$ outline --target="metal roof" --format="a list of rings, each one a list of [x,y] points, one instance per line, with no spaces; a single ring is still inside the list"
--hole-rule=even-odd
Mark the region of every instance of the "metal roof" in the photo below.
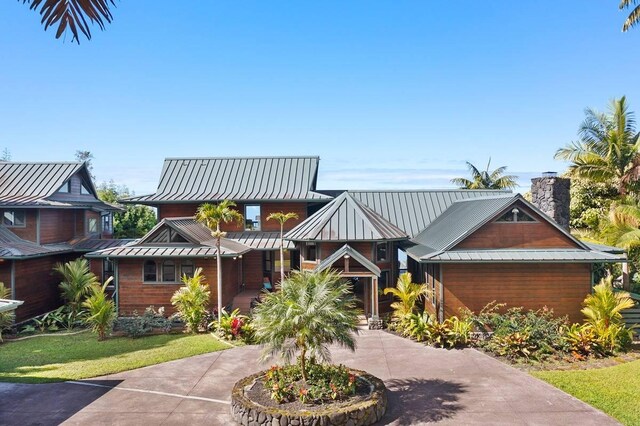
[[[379,241],[408,239],[407,234],[355,198],[348,192],[344,192],[286,234],[285,238],[294,241]]]
[[[315,192],[319,157],[221,157],[217,158],[169,158],[165,159],[158,187],[155,194],[127,198],[121,201],[126,203],[157,204],[176,202],[213,202],[227,199],[237,201],[258,201],[281,200],[299,201],[330,200],[330,196]]]
[[[617,247],[602,244],[584,241],[583,242],[583,243],[593,250],[607,253],[616,254],[623,254],[626,252],[625,249]]]
[[[426,263],[462,263],[485,262],[497,262],[501,263],[516,262],[526,263],[527,262],[569,262],[573,263],[624,262],[628,260],[623,256],[617,256],[613,254],[596,251],[591,251],[580,249],[496,249],[492,250],[451,250],[420,259]]]
[[[359,252],[351,247],[347,244],[346,244],[337,250],[330,256],[322,260],[315,268],[316,271],[321,271],[329,268],[337,261],[347,255],[349,256],[375,275],[379,277],[381,274],[381,270],[372,262]]]
[[[422,231],[456,201],[481,197],[493,197],[501,195],[511,195],[511,191],[495,190],[474,190],[446,189],[444,190],[396,190],[374,191],[348,191],[353,197],[363,203],[381,216],[401,229],[412,238]]]
[[[73,240],[69,242],[72,246],[75,251],[86,251],[86,252],[99,250],[127,245],[132,243],[136,241],[135,239],[111,239],[89,238],[82,238],[84,239]]]
[[[0,258],[9,259],[17,259],[27,257],[34,257],[74,251],[71,245],[63,243],[59,244],[54,244],[40,245],[36,243],[22,239],[4,226],[0,226]]]
[[[191,258],[216,257],[216,248],[205,246],[177,246],[126,246],[107,249],[86,254],[87,258],[139,258],[164,257]],[[239,256],[248,250],[237,252],[227,246],[227,242],[223,238],[221,257],[232,257]]]
[[[53,196],[74,174],[81,173],[88,184],[93,196],[97,198],[97,194],[85,163],[69,162],[0,162],[0,206],[9,206],[24,207],[35,206],[42,207],[71,208],[86,207],[106,210],[119,209],[98,200],[94,201],[86,200],[50,200],[46,198]]]
[[[226,238],[237,241],[255,250],[279,250],[280,244],[280,232],[254,231],[247,231],[245,232],[228,232]],[[284,249],[294,249],[295,247],[292,241],[284,240]]]

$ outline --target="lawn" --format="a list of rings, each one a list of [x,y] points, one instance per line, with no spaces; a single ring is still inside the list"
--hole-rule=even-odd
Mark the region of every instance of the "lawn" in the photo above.
[[[66,336],[44,336],[13,342],[6,342],[0,345],[0,381],[38,383],[82,379],[124,371],[200,354],[222,350],[230,347],[208,334],[196,335],[171,334],[143,337],[135,339],[125,337],[113,338],[98,343],[95,335],[89,332]]]
[[[640,393],[640,360],[619,365],[598,369],[571,371],[540,371],[531,373],[535,376],[542,379],[589,404],[601,410],[625,424],[630,425],[640,425],[640,405],[637,400]]]

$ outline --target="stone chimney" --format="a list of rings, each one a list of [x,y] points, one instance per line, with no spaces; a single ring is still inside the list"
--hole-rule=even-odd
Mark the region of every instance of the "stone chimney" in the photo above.
[[[544,172],[541,177],[532,179],[531,190],[531,195],[532,203],[546,214],[553,219],[562,227],[568,231],[569,230],[570,208],[570,179],[558,177],[556,172]]]

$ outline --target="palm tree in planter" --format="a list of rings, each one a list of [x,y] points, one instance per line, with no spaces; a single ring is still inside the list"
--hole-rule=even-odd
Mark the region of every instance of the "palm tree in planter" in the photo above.
[[[307,363],[310,359],[330,362],[329,345],[336,343],[355,351],[355,336],[357,332],[358,314],[355,297],[349,284],[335,271],[310,272],[312,271],[295,271],[280,283],[280,291],[266,294],[260,304],[255,308],[253,323],[257,342],[265,346],[263,358],[275,355],[281,356],[288,364],[296,354],[302,377],[306,382],[308,372]]]
[[[63,264],[57,263],[53,269],[62,276],[62,281],[59,285],[62,297],[67,303],[71,312],[72,318],[76,318],[79,312],[83,302],[92,292],[92,288],[100,285],[98,278],[91,272],[88,261],[84,258],[80,258]]]
[[[221,248],[221,239],[225,237],[226,233],[220,229],[221,224],[235,222],[239,225],[242,225],[244,221],[244,216],[237,210],[233,208],[237,206],[235,202],[228,200],[223,200],[217,204],[205,203],[199,206],[196,213],[196,220],[204,225],[211,230],[211,235],[216,239],[217,285],[217,305],[218,319],[219,323],[222,310],[222,283]]]
[[[280,273],[281,281],[284,280],[284,243],[283,239],[284,229],[284,225],[288,220],[293,219],[298,219],[299,216],[293,212],[283,213],[285,212],[275,212],[268,215],[266,219],[268,221],[273,219],[280,223]]]

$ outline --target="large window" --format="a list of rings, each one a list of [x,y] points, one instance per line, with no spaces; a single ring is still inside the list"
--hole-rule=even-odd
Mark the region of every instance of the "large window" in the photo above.
[[[156,282],[157,280],[157,265],[155,261],[153,260],[147,260],[144,262],[143,271],[143,278],[145,282]]]
[[[174,261],[167,260],[162,263],[162,281],[165,282],[175,282],[176,280],[176,265]]]
[[[309,261],[316,261],[317,257],[317,248],[315,243],[307,243],[307,244],[305,248],[305,256],[304,260]]]
[[[245,205],[245,230],[250,230],[259,231],[261,228],[261,210],[260,205]]]
[[[8,227],[26,227],[25,212],[21,210],[4,210],[2,216],[3,220],[3,224]]]
[[[180,272],[181,270],[181,277],[185,276],[189,278],[193,277],[194,275],[194,265],[193,261],[186,260],[181,263]]]
[[[379,262],[383,262],[388,260],[387,242],[380,242],[376,244],[376,261]]]

